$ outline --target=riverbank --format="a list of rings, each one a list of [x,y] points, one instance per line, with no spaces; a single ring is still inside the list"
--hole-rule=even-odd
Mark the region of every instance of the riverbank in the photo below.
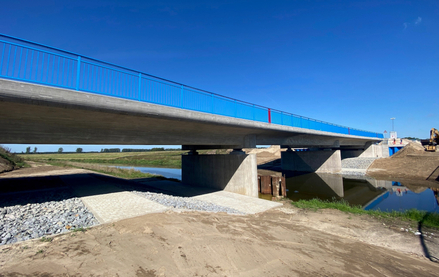
[[[196,212],[171,212],[151,214],[93,227],[84,231],[53,236],[51,241],[33,240],[0,247],[0,270],[4,276],[82,275],[123,276],[306,276],[354,275],[359,276],[437,276],[439,265],[426,260],[419,236],[401,230],[399,226],[385,225],[366,216],[351,216],[339,211],[325,210],[315,212],[291,207],[286,203],[284,207],[253,215],[242,216]],[[428,251],[436,256],[438,239],[434,236],[425,243]]]
[[[391,219],[382,220],[366,215],[350,214],[330,209],[316,211],[294,207],[290,201],[283,200],[283,207],[252,215],[228,215],[224,213],[186,212],[176,209],[154,214],[144,215],[92,227],[88,229],[75,227],[79,232],[71,232],[0,246],[0,271],[5,276],[75,275],[109,275],[116,274],[128,276],[192,276],[196,275],[221,276],[247,276],[264,275],[268,276],[335,275],[351,274],[360,276],[375,275],[398,276],[434,276],[439,269],[438,264],[429,262],[439,256],[437,231],[423,227],[419,231],[417,223]],[[48,174],[52,176],[70,176],[92,173],[82,169],[47,166]],[[157,184],[156,189],[167,189],[168,183]],[[3,174],[9,179],[20,170]],[[44,166],[40,166],[35,176],[41,176]],[[134,182],[115,178],[115,182]],[[103,176],[100,181],[112,178]],[[148,181],[139,180],[142,185]]]

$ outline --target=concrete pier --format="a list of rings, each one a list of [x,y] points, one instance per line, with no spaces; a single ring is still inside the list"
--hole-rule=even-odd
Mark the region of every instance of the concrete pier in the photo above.
[[[308,172],[335,173],[342,171],[341,170],[341,157],[340,150],[320,150],[318,151],[307,151],[303,152],[295,151],[287,151],[281,153],[281,161],[282,169],[286,170]]]
[[[254,197],[258,197],[257,162],[255,154],[246,154],[243,152],[235,151],[227,155],[186,155],[182,156],[182,182],[189,185],[207,187],[241,194]]]

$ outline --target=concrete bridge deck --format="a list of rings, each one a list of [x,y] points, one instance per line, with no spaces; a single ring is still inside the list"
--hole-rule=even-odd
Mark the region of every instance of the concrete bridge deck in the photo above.
[[[247,120],[187,110],[142,102],[89,93],[3,79],[0,79],[0,122],[2,129],[0,136],[0,143],[51,144],[108,144],[131,145],[183,145],[214,148],[253,148],[257,145],[288,145],[294,147],[324,147],[329,148],[352,147],[364,147],[366,143],[382,140],[377,138],[354,136]]]

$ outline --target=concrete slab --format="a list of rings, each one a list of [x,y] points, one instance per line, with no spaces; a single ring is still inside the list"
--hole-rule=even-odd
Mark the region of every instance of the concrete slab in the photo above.
[[[59,176],[65,184],[73,188],[75,193],[98,219],[100,223],[105,223],[143,215],[149,213],[159,213],[171,209],[170,208],[130,192],[131,188],[128,183],[140,185],[139,189],[142,191],[148,191],[159,192],[170,195],[188,197],[235,209],[246,214],[253,214],[262,212],[275,207],[281,206],[283,204],[257,198],[224,191],[214,191],[201,187],[193,187],[177,182],[165,181],[153,181],[149,182],[140,180],[130,181],[120,179],[106,176],[102,179],[100,175],[90,174],[73,174]]]
[[[282,204],[280,203],[257,198],[243,195],[235,193],[224,191],[218,191],[213,193],[205,194],[193,197],[195,199],[204,201],[227,207],[232,208],[247,214],[253,214],[263,212],[272,208],[282,206]]]
[[[75,193],[95,216],[100,223],[108,223],[110,222],[143,215],[149,213],[153,213],[162,212],[168,210],[169,208],[140,196],[115,186],[108,182],[95,177],[90,174],[75,174],[60,176],[65,184],[73,188]]]
[[[84,203],[101,223],[106,223],[143,215],[149,213],[156,213],[168,210],[169,208],[140,196],[134,194],[126,191],[122,192],[82,197],[80,198]]]

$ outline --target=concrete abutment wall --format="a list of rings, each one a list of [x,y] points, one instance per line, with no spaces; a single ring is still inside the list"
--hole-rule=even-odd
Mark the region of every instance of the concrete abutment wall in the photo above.
[[[258,197],[257,162],[255,154],[235,154],[224,155],[186,155],[182,156],[182,182],[189,185],[207,187],[241,194],[254,197]]]
[[[282,169],[286,170],[308,172],[336,173],[341,171],[341,157],[340,150],[321,150],[319,151],[287,151],[281,153],[281,159]]]
[[[389,157],[389,147],[388,145],[380,144],[372,144],[370,146],[363,150],[364,149],[359,149],[353,150],[349,149],[345,150],[341,150],[341,158],[343,159],[347,158],[366,157],[370,157],[384,158]]]

